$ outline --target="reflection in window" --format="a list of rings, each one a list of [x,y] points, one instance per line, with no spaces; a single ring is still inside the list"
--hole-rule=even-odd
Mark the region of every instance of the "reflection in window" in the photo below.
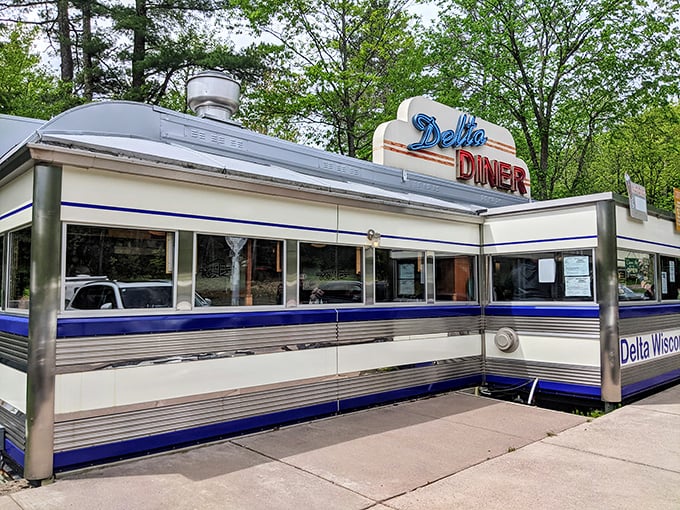
[[[435,277],[436,301],[471,301],[475,300],[474,268],[473,265],[474,257],[470,256],[455,255],[440,253],[435,253]]]
[[[618,293],[619,301],[645,301],[656,300],[654,256],[647,253],[619,249],[617,253]]]
[[[575,250],[566,252],[550,252],[496,256],[492,257],[492,271],[493,301],[593,301],[592,252],[588,250]]]
[[[275,305],[283,303],[283,274],[282,267],[283,241],[229,236],[197,235],[196,293],[210,300],[213,306],[234,306]]]
[[[425,301],[425,275],[424,252],[401,250],[375,249],[375,302],[421,301]]]
[[[30,300],[30,262],[31,240],[31,226],[14,232],[9,235],[9,278],[8,301],[8,308],[28,309]]]
[[[78,289],[89,282],[112,280],[128,282],[140,282],[156,280],[168,281],[172,279],[173,267],[174,239],[173,233],[161,231],[77,225],[68,225],[67,230],[65,259],[66,273],[65,296],[67,305]]]
[[[363,252],[361,247],[300,243],[299,268],[300,277],[299,288],[299,300],[301,304],[350,303],[363,303],[362,272],[362,266]]]
[[[680,299],[680,258],[674,257],[660,256],[660,266],[659,270],[661,279],[661,300],[675,300]]]

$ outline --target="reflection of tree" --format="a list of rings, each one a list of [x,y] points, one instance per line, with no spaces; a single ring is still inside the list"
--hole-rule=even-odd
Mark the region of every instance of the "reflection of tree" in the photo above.
[[[166,232],[129,229],[112,229],[104,227],[76,226],[68,227],[66,258],[67,262],[66,277],[84,274],[106,276],[110,279],[128,281],[139,281],[167,278],[166,267]]]

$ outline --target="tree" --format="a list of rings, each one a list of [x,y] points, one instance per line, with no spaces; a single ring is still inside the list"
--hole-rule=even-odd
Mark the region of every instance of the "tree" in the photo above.
[[[39,65],[40,57],[36,54],[31,52],[33,42],[36,36],[36,31],[21,26],[7,27],[0,24],[0,113],[32,118],[47,119],[77,104],[70,94],[70,86],[57,80]]]
[[[635,117],[626,120],[594,139],[593,161],[587,167],[588,180],[592,183],[592,191],[612,191],[622,194],[627,194],[624,174],[629,174],[633,181],[645,187],[648,203],[662,209],[673,211],[673,188],[680,188],[680,105],[675,105],[650,109]]]
[[[434,60],[438,62],[437,76],[444,87],[435,93],[442,102],[457,103],[492,121],[510,128],[514,133],[519,155],[525,157],[531,173],[533,198],[545,199],[577,193],[584,188],[585,166],[596,133],[643,106],[665,101],[678,91],[679,58],[678,51],[678,28],[671,1],[659,0],[654,5],[632,0],[566,0],[559,2],[548,0],[449,0],[444,2],[437,30],[431,41]]]
[[[423,51],[417,43],[412,26],[414,19],[404,10],[408,0],[323,0],[311,3],[304,0],[242,0],[242,10],[259,32],[274,37],[284,48],[279,65],[280,72],[269,76],[265,86],[248,106],[250,119],[268,132],[296,138],[301,141],[314,143],[349,156],[368,158],[371,153],[372,133],[378,123],[394,115],[401,99],[426,92]]]

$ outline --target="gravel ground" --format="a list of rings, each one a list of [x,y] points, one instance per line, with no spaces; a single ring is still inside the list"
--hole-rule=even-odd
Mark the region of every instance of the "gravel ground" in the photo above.
[[[22,479],[4,482],[0,480],[0,496],[7,495],[30,487],[29,481]]]

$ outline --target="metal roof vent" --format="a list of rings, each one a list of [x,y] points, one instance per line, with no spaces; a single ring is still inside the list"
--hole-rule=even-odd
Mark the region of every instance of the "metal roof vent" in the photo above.
[[[195,112],[198,116],[220,121],[228,122],[239,107],[240,86],[234,78],[222,72],[216,71],[204,71],[188,79],[186,87],[187,91],[187,103],[190,109]]]

